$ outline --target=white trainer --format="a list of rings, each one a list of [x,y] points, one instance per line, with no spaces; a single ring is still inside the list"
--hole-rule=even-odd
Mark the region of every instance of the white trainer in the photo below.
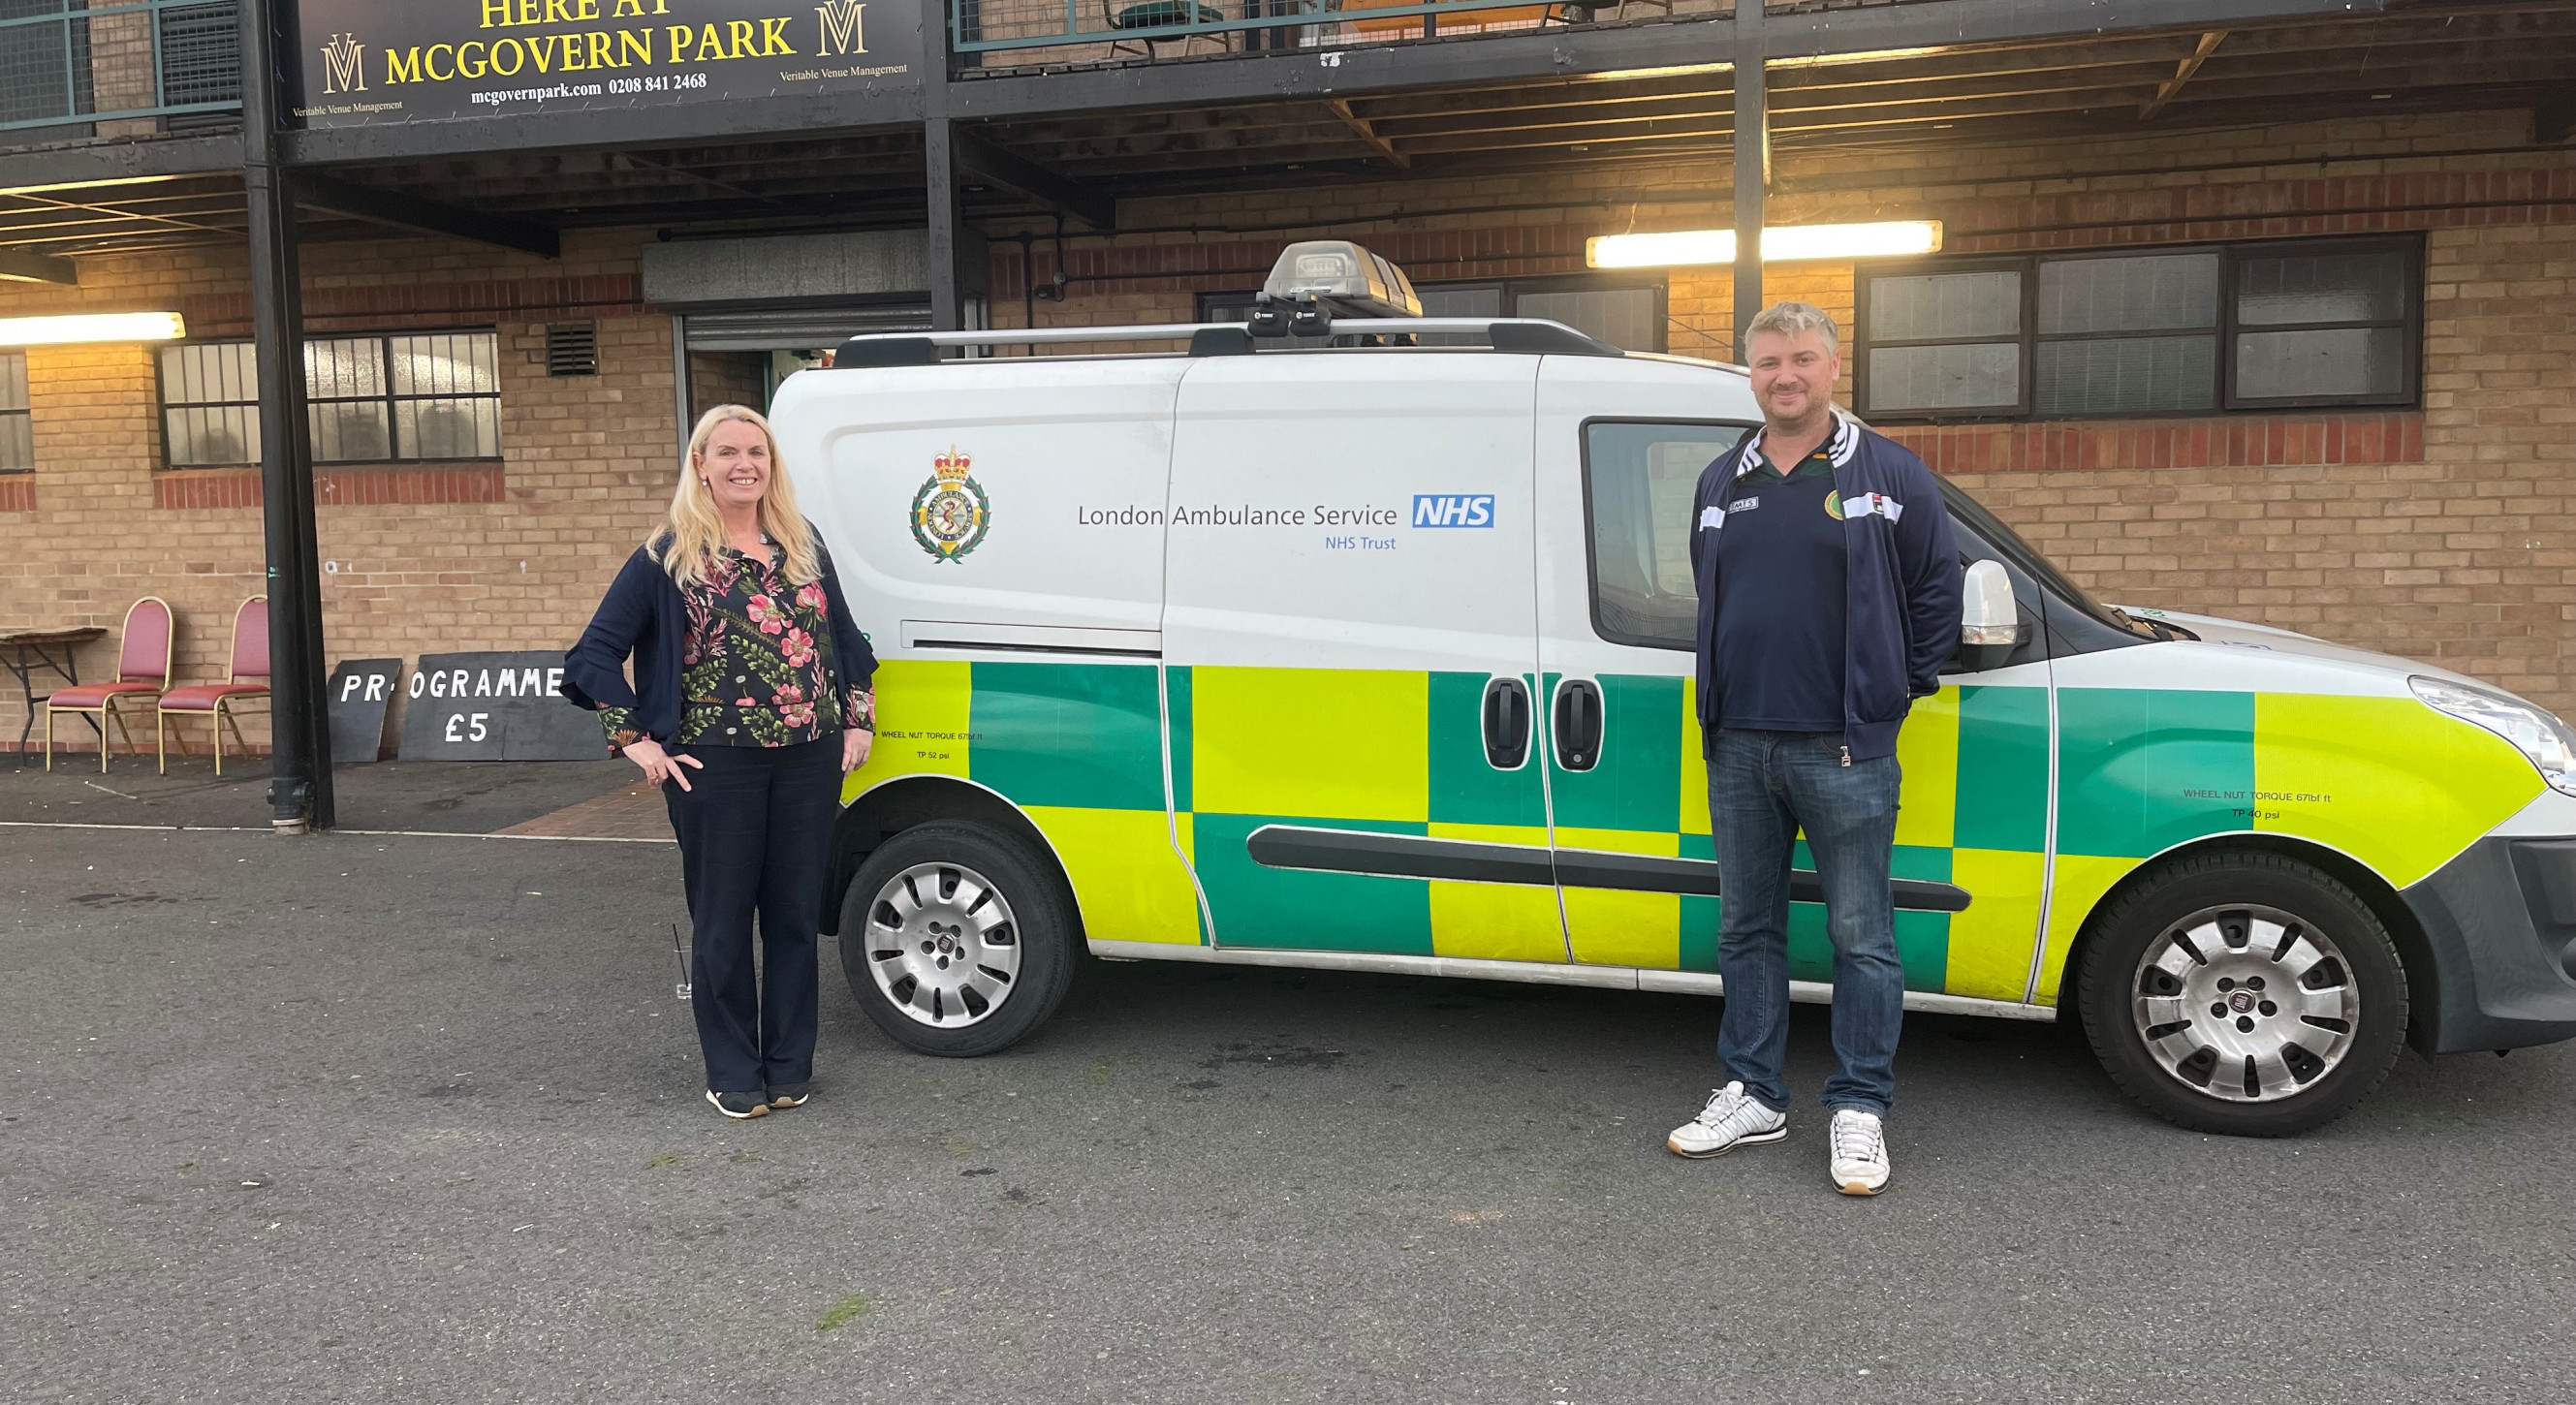
[[[1718,1157],[1738,1146],[1779,1142],[1787,1136],[1785,1114],[1767,1107],[1745,1093],[1740,1080],[1713,1091],[1702,1111],[1691,1121],[1677,1128],[1668,1136],[1668,1149],[1680,1156],[1696,1159]]]
[[[1829,1173],[1837,1189],[1845,1195],[1873,1196],[1881,1192],[1890,1177],[1890,1165],[1880,1116],[1856,1109],[1846,1108],[1835,1111],[1831,1120]]]

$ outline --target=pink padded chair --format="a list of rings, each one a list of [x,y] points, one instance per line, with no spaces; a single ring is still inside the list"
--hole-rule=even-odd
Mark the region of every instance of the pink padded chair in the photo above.
[[[247,598],[237,610],[234,621],[227,683],[178,687],[161,696],[155,720],[162,775],[167,773],[168,724],[173,713],[208,715],[213,722],[215,773],[220,778],[224,754],[222,739],[223,726],[231,725],[236,742],[247,755],[251,751],[238,725],[237,713],[240,703],[270,697],[269,624],[264,595]]]
[[[55,714],[68,712],[94,715],[100,735],[101,771],[107,772],[110,748],[103,721],[112,718],[134,754],[141,751],[126,726],[120,701],[132,707],[157,700],[168,685],[174,639],[173,618],[169,605],[158,597],[143,597],[130,606],[123,624],[117,681],[105,683],[76,685],[56,692],[46,699],[46,769],[51,770]]]

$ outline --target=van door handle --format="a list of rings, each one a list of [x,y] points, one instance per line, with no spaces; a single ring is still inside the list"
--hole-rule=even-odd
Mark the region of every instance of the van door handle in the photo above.
[[[1560,683],[1555,702],[1554,729],[1557,764],[1566,771],[1587,771],[1597,766],[1603,739],[1603,707],[1598,685],[1593,680],[1575,679]]]
[[[1484,747],[1490,765],[1499,770],[1516,770],[1526,762],[1529,749],[1531,714],[1529,690],[1523,680],[1516,678],[1495,678],[1490,680],[1484,693],[1482,709]]]

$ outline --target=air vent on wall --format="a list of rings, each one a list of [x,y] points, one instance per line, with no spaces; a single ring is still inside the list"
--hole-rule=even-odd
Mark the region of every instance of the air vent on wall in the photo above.
[[[596,375],[598,370],[595,322],[549,324],[546,333],[546,361],[549,375],[556,377]]]

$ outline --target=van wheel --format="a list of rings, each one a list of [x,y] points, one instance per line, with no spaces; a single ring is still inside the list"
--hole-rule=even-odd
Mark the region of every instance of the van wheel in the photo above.
[[[1068,897],[1049,863],[1016,837],[972,822],[942,821],[906,829],[878,847],[856,873],[844,898],[839,940],[846,977],[865,1014],[890,1038],[925,1053],[963,1058],[995,1052],[1022,1040],[1053,1012],[1071,983],[1076,925]]]
[[[2351,889],[2318,869],[2281,855],[2258,853],[2187,857],[2159,866],[2106,910],[2077,976],[2078,1003],[2089,1043],[2112,1079],[2137,1103],[2179,1125],[2206,1132],[2250,1136],[2291,1136],[2326,1124],[2357,1104],[2383,1080],[2401,1051],[2408,1017],[2408,992],[2400,959],[2384,925]]]

